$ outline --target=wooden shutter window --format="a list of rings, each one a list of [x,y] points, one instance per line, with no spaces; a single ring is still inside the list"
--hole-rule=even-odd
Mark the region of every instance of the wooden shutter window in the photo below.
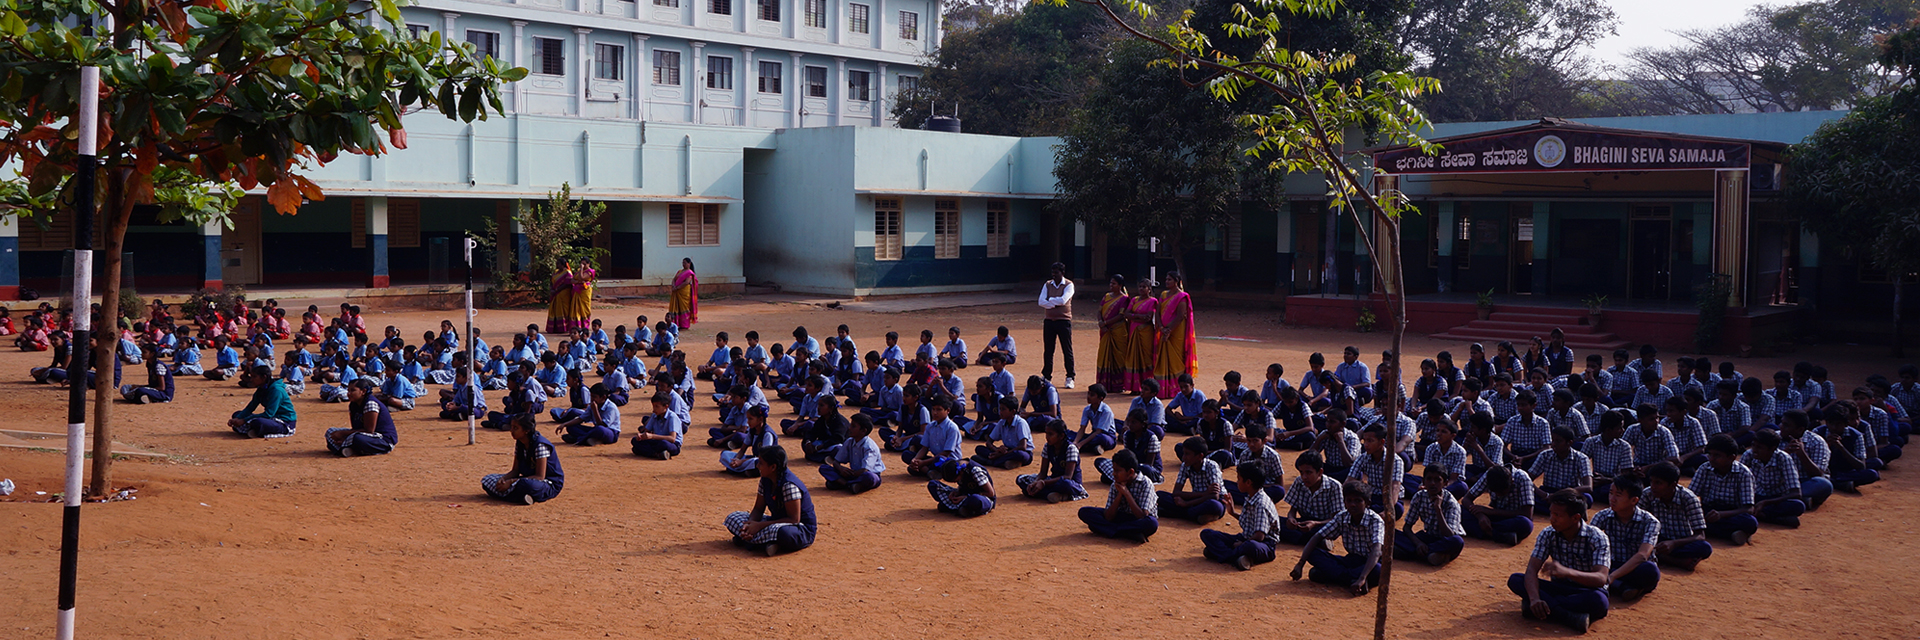
[[[720,244],[719,220],[722,204],[705,204],[703,208],[703,215],[700,225],[700,245],[715,246]]]
[[[987,257],[1006,257],[1010,255],[1010,248],[1011,236],[1009,202],[1002,200],[989,200],[987,204]]]
[[[720,230],[719,219],[723,204],[669,204],[668,246],[716,246],[720,244]]]
[[[422,246],[419,201],[414,199],[388,199],[388,243],[390,248],[417,248]]]
[[[687,244],[685,230],[685,204],[669,204],[669,219],[668,246],[683,246]]]
[[[957,200],[944,199],[936,200],[935,213],[935,259],[947,259],[958,258],[960,254],[960,214]]]
[[[892,198],[884,198],[875,200],[875,260],[902,260],[903,247],[900,200]]]
[[[351,248],[366,248],[367,223],[365,200],[360,198],[352,199],[350,217],[351,239]]]

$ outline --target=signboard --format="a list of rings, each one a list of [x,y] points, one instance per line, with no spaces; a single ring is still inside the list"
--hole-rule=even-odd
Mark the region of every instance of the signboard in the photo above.
[[[1386,172],[1403,175],[1432,174],[1696,170],[1707,169],[1747,169],[1750,165],[1750,147],[1747,143],[1554,128],[1537,129],[1451,140],[1432,156],[1412,147],[1388,149],[1374,154],[1375,166]]]

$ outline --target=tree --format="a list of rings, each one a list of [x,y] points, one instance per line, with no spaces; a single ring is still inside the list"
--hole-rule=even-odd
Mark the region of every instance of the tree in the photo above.
[[[1594,42],[1615,33],[1618,18],[1602,0],[1431,0],[1409,15],[1398,35],[1403,47],[1419,59],[1415,72],[1438,79],[1443,89],[1421,102],[1428,115],[1438,122],[1535,119],[1546,116],[1580,117],[1617,112],[1600,94],[1593,63],[1584,52]]]
[[[1896,72],[1894,78],[1903,86],[1887,94],[1865,99],[1846,116],[1822,125],[1813,136],[1789,149],[1791,171],[1786,194],[1806,224],[1828,246],[1835,247],[1894,276],[1893,319],[1895,356],[1903,355],[1902,324],[1903,274],[1920,273],[1920,158],[1911,152],[1920,142],[1920,124],[1913,115],[1920,112],[1920,88],[1911,83],[1920,67],[1920,27],[1910,27],[1884,40],[1880,62]]]
[[[447,117],[471,121],[502,110],[497,83],[523,78],[526,70],[505,68],[490,58],[475,58],[470,45],[452,45],[437,32],[425,39],[409,38],[395,0],[377,0],[358,8],[345,0],[281,0],[231,3],[221,0],[0,0],[0,165],[17,162],[27,198],[69,200],[76,163],[77,89],[81,66],[99,67],[99,159],[103,233],[103,319],[118,316],[121,251],[130,215],[135,205],[161,202],[168,188],[265,187],[267,199],[281,214],[294,214],[304,199],[319,200],[325,195],[301,173],[342,153],[377,155],[387,149],[376,129],[397,149],[407,146],[401,114],[413,108],[436,108]],[[96,452],[89,492],[97,496],[110,491],[111,389],[102,384],[95,394]],[[226,208],[212,206],[173,212],[197,220],[218,219]],[[98,362],[110,362],[115,342],[106,339],[94,355]],[[97,32],[87,25],[100,17],[109,26]]]
[[[902,93],[892,109],[901,128],[918,128],[931,113],[950,114],[957,110],[970,133],[1017,136],[1057,136],[1066,130],[1070,114],[1079,107],[1097,76],[1112,30],[1098,13],[1083,7],[1035,5],[1008,14],[982,10],[970,15],[974,27],[945,34],[938,53],[926,62],[918,87]]]
[[[520,205],[514,209],[513,216],[528,244],[530,262],[517,272],[509,269],[509,265],[496,262],[492,270],[496,290],[530,287],[544,303],[550,299],[551,289],[547,286],[565,264],[596,264],[610,252],[605,249],[592,246],[592,239],[598,234],[606,207],[604,202],[582,202],[571,198],[570,183],[563,183],[561,191],[549,193],[549,201],[543,206]],[[477,255],[497,255],[498,227],[489,219],[480,232],[471,236],[477,243]]]
[[[1253,91],[1264,95],[1271,108],[1238,118],[1257,141],[1247,152],[1277,171],[1317,173],[1326,179],[1331,202],[1353,218],[1391,312],[1392,385],[1399,383],[1399,358],[1407,322],[1399,218],[1412,207],[1395,189],[1376,190],[1360,169],[1349,162],[1348,132],[1364,131],[1377,143],[1414,145],[1429,153],[1438,150],[1417,133],[1430,125],[1415,102],[1439,88],[1437,80],[1377,69],[1351,81],[1339,77],[1352,71],[1358,58],[1351,52],[1316,53],[1287,49],[1282,38],[1289,16],[1337,17],[1345,10],[1340,0],[1254,0],[1236,5],[1226,33],[1262,43],[1246,58],[1214,48],[1205,34],[1194,26],[1191,12],[1165,28],[1146,27],[1155,10],[1140,0],[1071,0],[1099,8],[1108,19],[1132,37],[1154,44],[1173,57],[1170,66],[1202,75],[1198,81],[1215,97],[1231,101]],[[1375,620],[1375,638],[1384,640],[1392,573],[1393,509],[1382,514],[1387,523]],[[1386,424],[1395,424],[1401,407],[1388,401],[1382,413]]]
[[[1632,51],[1624,75],[1644,99],[1670,113],[1696,114],[1841,109],[1893,88],[1893,72],[1879,61],[1876,40],[1915,18],[1920,11],[1910,0],[1814,0],[1784,7],[1754,7],[1742,21],[1719,29],[1681,31],[1685,43],[1675,47]]]
[[[1205,225],[1223,223],[1239,191],[1240,177],[1252,165],[1242,150],[1253,142],[1250,135],[1238,125],[1228,103],[1187,87],[1174,67],[1164,64],[1164,52],[1148,43],[1127,41],[1115,44],[1097,85],[1062,140],[1054,172],[1061,192],[1051,208],[1119,237],[1156,237],[1171,246],[1177,269],[1185,273],[1183,251],[1188,233]]]

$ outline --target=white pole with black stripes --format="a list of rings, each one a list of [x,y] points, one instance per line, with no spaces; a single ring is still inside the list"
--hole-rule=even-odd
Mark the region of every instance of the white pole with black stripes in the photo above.
[[[467,341],[465,346],[468,356],[467,366],[469,375],[469,384],[476,398],[482,393],[477,376],[477,362],[478,358],[477,347],[478,341],[474,334],[473,322],[475,317],[475,311],[473,295],[473,255],[478,241],[467,236],[464,240],[466,271],[464,295],[464,305],[466,321],[465,336]],[[476,443],[476,428],[477,416],[470,411],[468,421],[469,446]]]
[[[92,232],[95,210],[95,179],[97,138],[99,69],[91,66],[81,68],[78,95],[78,148],[74,181],[74,244],[70,301],[73,323],[68,373],[69,405],[58,602],[57,639],[70,640],[74,637],[76,583],[83,466],[85,447],[89,360],[91,349]],[[102,376],[95,384],[108,384]]]

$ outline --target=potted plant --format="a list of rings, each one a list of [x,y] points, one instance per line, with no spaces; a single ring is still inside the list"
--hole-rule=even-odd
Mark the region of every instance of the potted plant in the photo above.
[[[1605,305],[1609,297],[1599,294],[1594,294],[1587,297],[1582,300],[1588,311],[1588,325],[1592,327],[1597,332],[1601,325],[1604,305]]]
[[[1359,307],[1356,323],[1356,329],[1362,333],[1369,333],[1374,330],[1378,322],[1378,318],[1370,306],[1363,305]]]
[[[1478,320],[1489,320],[1493,307],[1493,288],[1476,294],[1476,308]]]

